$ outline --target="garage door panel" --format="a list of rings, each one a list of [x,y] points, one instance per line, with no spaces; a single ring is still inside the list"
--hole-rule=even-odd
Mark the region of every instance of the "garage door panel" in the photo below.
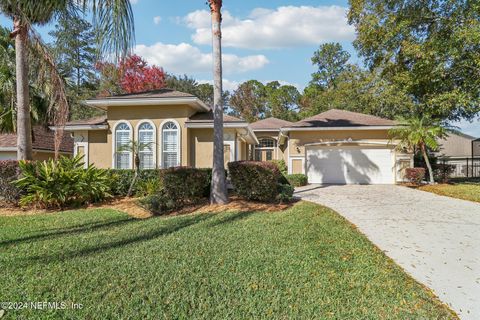
[[[315,147],[307,149],[307,175],[311,183],[336,184],[392,184],[394,181],[393,168],[393,158],[391,149],[347,147]]]

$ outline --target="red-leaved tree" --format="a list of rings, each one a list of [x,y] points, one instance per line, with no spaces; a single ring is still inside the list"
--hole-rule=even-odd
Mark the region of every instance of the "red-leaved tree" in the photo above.
[[[107,62],[102,62],[97,64],[97,69],[101,72],[100,96],[106,96],[124,93],[133,93],[163,88],[165,85],[165,73],[162,68],[154,65],[150,66],[144,59],[137,55],[130,55],[117,65]]]

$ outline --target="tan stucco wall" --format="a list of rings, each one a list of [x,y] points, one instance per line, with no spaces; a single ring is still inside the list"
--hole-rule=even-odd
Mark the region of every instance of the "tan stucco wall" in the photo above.
[[[191,165],[198,168],[207,168],[212,166],[213,160],[213,129],[190,129],[190,141],[191,157],[192,161]]]
[[[243,141],[240,141],[240,148],[239,160],[248,160],[248,144]]]
[[[306,154],[304,144],[341,140],[347,140],[351,138],[353,140],[360,140],[382,142],[389,142],[388,130],[327,130],[323,131],[291,131],[289,134],[289,143],[290,156],[297,156]]]
[[[303,161],[300,159],[292,159],[291,164],[292,162],[292,174],[299,174],[303,173]]]
[[[113,156],[112,155],[112,136],[110,130],[103,130],[99,131],[89,131],[88,136],[88,157],[89,163],[94,165],[99,168],[111,168]]]

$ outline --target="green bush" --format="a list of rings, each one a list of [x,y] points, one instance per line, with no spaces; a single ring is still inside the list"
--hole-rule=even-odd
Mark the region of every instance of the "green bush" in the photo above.
[[[292,185],[288,184],[278,184],[278,189],[277,187],[278,193],[276,197],[276,200],[281,203],[287,203],[292,201],[293,199],[294,188]]]
[[[288,181],[292,186],[297,187],[304,186],[308,184],[308,179],[306,175],[304,174],[290,174],[285,176]]]
[[[160,190],[159,192],[152,194],[148,195],[145,197],[140,199],[138,204],[153,213],[157,215],[162,215],[169,212],[174,210],[177,208],[177,204],[173,200],[168,198],[164,192],[164,190]]]
[[[13,181],[17,180],[20,172],[18,161],[14,160],[7,160],[3,161],[0,161],[0,201],[4,201],[8,203],[17,204],[22,194],[22,190],[15,185]]]
[[[141,170],[133,189],[133,193],[138,196],[145,196],[161,189],[160,172],[162,170],[156,169],[152,169],[148,170]],[[110,193],[115,196],[126,197],[132,180],[134,176],[134,170],[129,170],[109,169],[107,172],[109,179],[110,189]]]
[[[230,177],[233,185],[238,195],[249,200],[254,200],[266,202],[272,202],[277,200],[278,191],[277,186],[279,181],[282,176],[276,164],[269,162],[242,161],[228,163]]]
[[[278,168],[280,172],[284,175],[287,175],[288,173],[288,168],[284,160],[283,159],[281,160],[271,160],[271,162],[275,164]]]
[[[61,209],[70,206],[98,202],[103,200],[109,196],[109,182],[106,170],[96,168],[91,165],[84,169],[82,157],[78,156],[73,158],[62,157],[58,160],[49,160],[41,162],[30,162],[20,161],[19,164],[21,174],[19,179],[15,181],[15,185],[26,192],[20,199],[20,205],[31,205],[43,208],[57,208]]]

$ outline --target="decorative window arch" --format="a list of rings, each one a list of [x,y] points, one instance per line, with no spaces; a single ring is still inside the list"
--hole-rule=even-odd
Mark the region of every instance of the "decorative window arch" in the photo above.
[[[272,138],[259,138],[259,144],[255,145],[254,160],[257,161],[266,161],[273,160],[276,146],[276,140]]]
[[[137,131],[137,143],[139,143],[141,147],[139,151],[140,167],[142,169],[154,169],[156,166],[156,129],[155,125],[152,121],[148,120],[143,120],[138,123],[136,133]]]
[[[113,134],[113,167],[116,169],[132,169],[133,162],[132,161],[132,151],[127,149],[131,142],[133,137],[133,132],[131,124],[127,120],[118,121],[114,127]]]
[[[181,162],[180,159],[180,131],[180,126],[178,122],[172,119],[163,121],[160,128],[161,134],[161,167],[164,168],[179,166]]]

